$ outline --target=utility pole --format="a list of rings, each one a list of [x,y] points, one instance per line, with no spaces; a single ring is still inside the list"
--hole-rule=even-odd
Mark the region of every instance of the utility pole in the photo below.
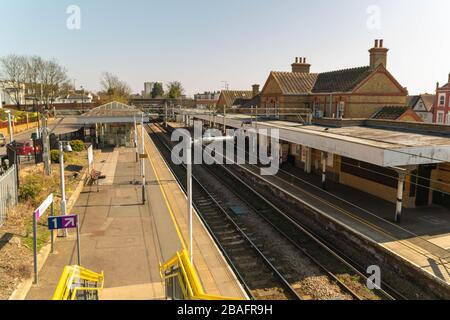
[[[6,111],[6,112],[8,115],[8,122],[9,134],[9,138],[11,144],[14,140],[14,135],[12,123],[11,111],[9,110]]]
[[[43,153],[44,171],[46,175],[50,175],[51,173],[51,165],[49,139],[48,130],[45,117],[43,114],[42,121],[42,137],[43,149]]]
[[[141,157],[140,155],[141,161],[141,165],[142,185],[142,196],[143,204],[145,204],[146,200],[145,187],[146,183],[145,174],[145,160],[144,155],[145,151],[144,146],[144,114],[142,114],[141,117]]]
[[[165,103],[165,114],[164,125],[166,129],[167,127],[167,119],[168,115],[167,104],[167,100]]]
[[[193,236],[192,229],[193,231],[192,222],[192,208],[193,210],[192,201],[192,148],[193,140],[189,135],[188,140],[188,145],[186,150],[187,164],[186,162],[187,168],[187,187],[188,203],[187,207],[188,221],[188,226],[189,248],[189,253],[191,265],[193,262]]]
[[[136,117],[134,114],[134,141],[136,157],[136,163],[138,162],[139,156],[138,144],[137,127]]]
[[[63,145],[62,141],[59,141],[59,154],[60,174],[60,180],[61,200],[61,215],[65,215],[67,214],[66,209],[66,205],[67,205],[66,201],[65,186],[64,165],[64,158]],[[67,229],[63,229],[64,231],[64,237],[68,236]]]
[[[225,135],[226,131],[226,107],[224,104],[223,115],[223,132]]]

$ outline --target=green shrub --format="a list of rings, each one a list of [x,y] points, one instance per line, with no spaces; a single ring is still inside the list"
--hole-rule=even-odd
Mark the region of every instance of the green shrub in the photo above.
[[[37,203],[39,199],[38,198],[43,191],[43,184],[38,181],[33,179],[29,179],[29,181],[25,181],[20,185],[19,192],[19,199],[22,201],[32,201],[33,203]]]
[[[51,150],[50,153],[51,162],[54,163],[59,163],[59,150]],[[63,153],[63,160],[65,161],[67,160],[67,156],[66,153]]]
[[[78,152],[84,151],[85,148],[84,143],[82,140],[74,140],[70,141],[70,146],[71,146],[73,151]]]

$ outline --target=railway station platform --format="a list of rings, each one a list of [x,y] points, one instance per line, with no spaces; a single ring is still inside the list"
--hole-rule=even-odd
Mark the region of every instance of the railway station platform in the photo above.
[[[151,209],[155,214],[155,221],[158,234],[164,230],[163,224],[169,224],[172,229],[172,235],[177,234],[181,246],[187,247],[188,232],[187,217],[187,198],[156,147],[150,137],[145,132],[145,148],[146,152],[149,157],[147,174],[151,177],[148,190],[150,194],[159,194],[163,198],[158,201],[150,199],[150,206],[157,204],[165,204],[165,208],[160,210]],[[248,299],[247,295],[233,272],[217,246],[198,216],[194,213],[193,218],[193,256],[194,264],[205,292],[210,295]],[[172,257],[175,252],[172,250],[162,252],[162,257],[165,262]],[[156,190],[151,191],[151,186],[160,191]],[[171,221],[168,220],[170,216]]]
[[[186,199],[177,183],[160,157],[158,152],[148,139],[145,146],[150,158],[146,162],[147,188],[147,203],[142,205],[140,178],[140,166],[135,157],[135,148],[120,148],[104,150],[96,156],[94,167],[107,177],[100,183],[98,193],[96,186],[86,186],[70,214],[78,214],[81,225],[81,266],[97,272],[104,271],[105,279],[102,300],[150,300],[166,298],[164,284],[161,279],[159,267],[183,247],[177,232],[177,228],[184,235],[186,231],[185,215]],[[195,218],[194,229],[195,246],[194,251],[195,266],[204,290],[208,294],[240,298],[246,298],[245,294],[230,268],[199,220]],[[41,270],[39,284],[32,287],[26,298],[32,300],[50,300],[65,266],[77,264],[75,232],[69,231],[68,238],[59,238],[55,243],[55,253],[50,255]]]
[[[353,188],[327,180],[327,190],[321,189],[321,177],[317,175],[307,174],[302,170],[290,165],[282,167],[276,176],[261,176],[258,167],[251,165],[240,165],[247,171],[287,194],[318,209],[330,219],[350,230],[376,243],[438,279],[450,284],[450,211],[442,207],[434,206],[423,208],[409,208],[403,210],[401,224],[391,222],[395,207],[392,203]]]

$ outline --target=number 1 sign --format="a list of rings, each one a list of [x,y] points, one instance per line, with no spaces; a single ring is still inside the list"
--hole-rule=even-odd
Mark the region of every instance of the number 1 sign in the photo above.
[[[76,228],[77,238],[77,245],[78,263],[79,267],[81,265],[80,256],[80,240],[78,220],[78,215],[64,215],[62,216],[52,216],[48,217],[48,226],[49,230],[67,229],[71,229]]]

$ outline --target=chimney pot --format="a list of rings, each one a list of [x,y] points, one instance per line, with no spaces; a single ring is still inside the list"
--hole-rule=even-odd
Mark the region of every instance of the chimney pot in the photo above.
[[[295,63],[298,63],[298,57],[295,57]]]
[[[448,78],[448,82],[450,85],[450,72]]]
[[[303,61],[304,65],[306,62],[306,58],[304,56]]]
[[[375,47],[369,50],[370,54],[370,68],[373,69],[377,68],[378,66],[382,64],[386,67],[387,67],[387,54],[389,50],[388,49],[383,47],[383,39],[376,39],[375,42]]]
[[[260,85],[259,84],[256,84],[252,85],[252,93],[253,97],[257,96],[260,92],[259,87],[260,89]]]

